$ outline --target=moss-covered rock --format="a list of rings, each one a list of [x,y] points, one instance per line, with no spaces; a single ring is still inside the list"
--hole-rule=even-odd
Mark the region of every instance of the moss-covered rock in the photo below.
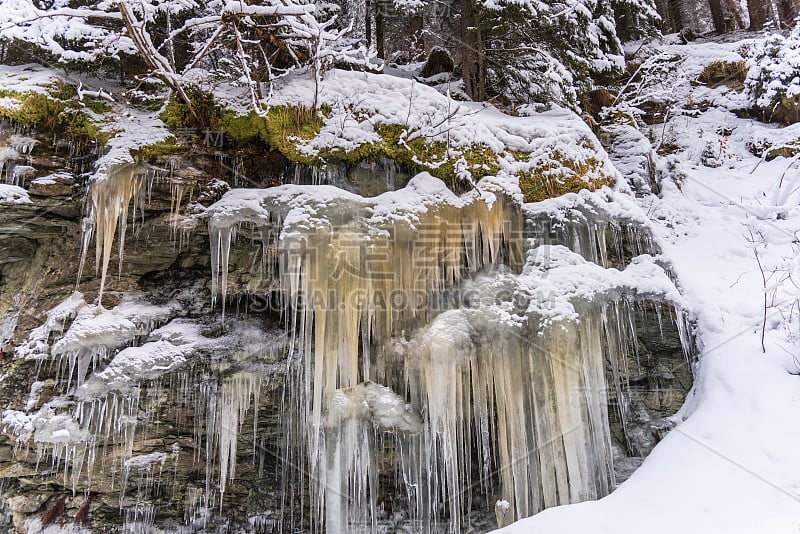
[[[444,73],[452,73],[455,68],[455,63],[451,55],[446,49],[437,46],[432,48],[426,61],[420,71],[420,77],[425,78],[429,78],[436,75]]]
[[[148,161],[158,156],[167,155],[178,153],[185,151],[187,147],[181,143],[176,137],[169,137],[164,140],[150,145],[147,145],[131,151],[131,154],[135,157],[144,161]]]
[[[185,104],[173,97],[159,116],[173,131],[191,130],[198,133],[207,128],[221,133],[227,148],[246,150],[255,145],[265,145],[283,155],[290,162],[311,165],[322,165],[326,163],[339,163],[354,164],[386,157],[413,171],[427,171],[451,185],[468,171],[474,180],[498,172],[497,154],[484,145],[477,145],[450,151],[446,142],[430,141],[422,137],[408,139],[408,128],[398,124],[383,124],[374,126],[380,141],[363,144],[349,151],[338,148],[325,149],[315,152],[303,151],[303,145],[318,135],[331,111],[325,106],[318,110],[300,106],[272,106],[263,117],[253,112],[241,116],[214,103],[210,94],[193,89],[187,91],[194,103],[199,119],[193,116]],[[177,146],[160,144],[140,152],[144,158],[151,152],[157,155]]]
[[[202,129],[218,127],[222,113],[220,106],[215,102],[212,94],[199,88],[188,86],[183,89],[192,102],[194,112],[181,100],[174,96],[168,101],[159,117],[169,127],[175,129],[182,129],[189,128]]]
[[[747,69],[745,61],[737,61],[733,62],[723,61],[717,61],[706,66],[699,77],[698,81],[710,87],[714,88],[724,85],[738,91],[743,89],[747,74]]]
[[[195,104],[196,116],[192,114],[184,103],[173,97],[159,117],[174,131],[192,131],[202,136],[202,128],[221,134],[225,148],[244,153],[271,151],[281,155],[290,163],[317,166],[332,164],[354,165],[386,158],[392,160],[411,173],[426,171],[457,190],[486,176],[496,175],[500,170],[500,160],[509,154],[497,154],[488,145],[476,144],[464,147],[454,147],[441,140],[430,140],[409,131],[408,127],[400,124],[376,124],[374,128],[379,140],[361,144],[353,149],[327,148],[316,150],[304,149],[321,131],[332,111],[325,106],[318,110],[300,106],[273,106],[263,116],[253,112],[243,115],[224,109],[214,102],[212,95],[196,89],[186,90]],[[614,183],[614,179],[602,174],[602,162],[594,158],[577,161],[557,152],[518,174],[527,201],[534,201],[584,189],[594,189]],[[186,149],[177,140],[168,141],[143,148],[135,154],[145,159]],[[514,154],[515,161],[527,161],[530,154]],[[583,149],[594,151],[594,145],[587,141]]]
[[[518,174],[520,188],[526,202],[536,202],[574,192],[578,192],[584,189],[595,190],[605,186],[613,186],[615,179],[602,172],[602,162],[593,157],[580,161],[567,157],[559,151],[554,151],[546,163],[541,163],[532,169]]]
[[[0,97],[4,98],[6,104],[0,104],[0,116],[26,126],[31,126],[48,133],[77,137],[87,137],[101,144],[105,143],[111,136],[110,132],[102,131],[97,121],[89,113],[99,114],[109,110],[108,105],[100,101],[88,101],[84,104],[78,101],[76,88],[62,81],[57,81],[44,88],[46,92],[20,92],[8,90],[0,90]]]

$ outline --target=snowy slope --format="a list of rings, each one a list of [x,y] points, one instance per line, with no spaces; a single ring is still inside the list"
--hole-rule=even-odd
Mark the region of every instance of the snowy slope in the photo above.
[[[797,233],[800,229],[800,208],[797,197],[800,174],[793,161],[781,157],[766,163],[748,152],[746,144],[757,135],[780,144],[793,129],[774,129],[715,108],[702,113],[675,117],[663,131],[673,131],[684,177],[680,186],[666,179],[661,197],[648,196],[639,200],[676,275],[697,324],[700,361],[693,393],[677,418],[686,419],[667,435],[633,476],[609,496],[599,501],[553,508],[499,531],[505,534],[579,533],[797,533],[800,529],[800,390],[798,289],[790,275],[798,275]],[[704,145],[697,140],[718,142],[716,169],[699,164]],[[683,49],[689,57],[714,57],[699,45],[695,47],[670,47],[670,54]]]

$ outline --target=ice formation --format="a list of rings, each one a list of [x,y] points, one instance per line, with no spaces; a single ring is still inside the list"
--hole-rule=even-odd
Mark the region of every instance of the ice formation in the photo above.
[[[8,203],[9,204],[28,204],[32,203],[26,190],[21,187],[14,185],[0,184],[0,204]]]
[[[92,226],[84,228],[84,245],[78,277],[79,283],[85,260],[86,248],[93,232],[95,239],[95,270],[101,275],[100,290],[97,301],[101,305],[115,234],[118,234],[118,251],[120,271],[122,266],[127,226],[129,205],[133,197],[139,194],[141,187],[141,173],[137,173],[137,166],[126,162],[118,165],[100,179],[94,181],[91,188],[91,206],[88,220]]]
[[[185,490],[185,522],[204,527],[235,479],[243,429],[258,436],[259,412],[269,361],[283,361],[285,428],[281,440],[285,509],[277,524],[311,511],[311,527],[333,533],[378,529],[392,512],[425,530],[459,532],[473,525],[473,514],[494,515],[502,525],[549,507],[599,498],[614,489],[613,450],[609,428],[611,396],[620,412],[627,410],[627,362],[637,356],[632,315],[638,301],[658,301],[680,306],[681,300],[640,217],[613,191],[574,195],[521,208],[514,187],[500,178],[484,178],[472,191],[458,196],[425,172],[400,189],[369,198],[328,185],[286,185],[265,189],[233,189],[206,211],[211,253],[212,307],[219,300],[224,321],[229,295],[248,290],[229,284],[230,261],[237,234],[247,234],[258,244],[253,268],[279,298],[286,323],[286,344],[240,324],[228,324],[218,339],[205,337],[199,324],[174,317],[181,312],[176,302],[154,307],[128,295],[111,311],[100,305],[115,234],[121,263],[130,207],[141,211],[155,180],[168,180],[173,195],[169,211],[173,231],[182,228],[181,206],[192,193],[191,182],[175,178],[176,169],[145,169],[124,163],[91,184],[92,206],[84,225],[83,254],[94,236],[101,287],[97,304],[88,304],[77,292],[53,309],[16,354],[59,365],[56,386],[67,393],[38,406],[43,383],[33,384],[25,411],[4,411],[2,424],[21,444],[33,440],[39,460],[64,469],[64,484],[91,489],[94,471],[116,473],[127,528],[146,530],[154,524],[156,496],[176,473],[180,447],[138,454],[134,445],[149,423],[165,416],[158,408],[167,397],[194,415],[194,463],[206,462],[204,483]],[[211,355],[220,349],[226,353],[201,370],[187,364],[198,354]],[[253,517],[253,524],[276,525],[272,518]],[[311,498],[297,505],[292,494]]]
[[[25,411],[7,410],[2,413],[2,430],[15,437],[17,449],[33,445],[41,469],[60,469],[65,487],[91,491],[95,473],[112,473],[111,485],[118,487],[126,531],[149,531],[156,514],[155,502],[164,491],[171,491],[177,499],[183,490],[172,482],[182,447],[174,443],[171,451],[138,452],[135,443],[148,435],[148,425],[165,416],[179,418],[179,414],[159,413],[162,401],[192,408],[194,418],[182,424],[194,429],[196,463],[205,463],[205,487],[195,489],[196,502],[187,509],[187,522],[203,524],[224,496],[227,481],[234,479],[241,428],[250,412],[254,432],[257,427],[262,375],[245,371],[222,375],[232,364],[229,360],[215,374],[184,367],[189,358],[222,350],[242,365],[257,365],[263,374],[263,360],[275,359],[274,352],[283,353],[283,337],[271,337],[249,324],[237,323],[235,333],[209,338],[201,334],[201,324],[178,318],[156,329],[176,311],[174,307],[145,305],[128,296],[111,311],[86,303],[78,292],[54,308],[43,325],[30,335],[28,357],[58,359],[72,353],[74,359],[57,383],[33,382]],[[53,397],[36,410],[43,388],[55,386],[68,394]],[[48,355],[48,340],[54,346]]]
[[[283,186],[264,190],[232,190],[208,210],[212,263],[212,291],[227,300],[229,256],[238,229],[245,225],[258,230],[266,263],[288,303],[291,340],[289,359],[290,400],[285,463],[300,462],[309,473],[315,522],[330,532],[349,532],[359,524],[374,529],[382,502],[404,499],[409,517],[428,528],[459,532],[472,507],[473,486],[505,503],[504,519],[526,517],[548,507],[602,497],[614,488],[613,453],[609,432],[607,388],[616,388],[624,410],[625,361],[636,352],[630,314],[635,302],[652,300],[680,305],[680,296],[656,256],[647,232],[610,224],[614,203],[572,196],[559,223],[557,204],[528,210],[525,228],[521,211],[487,179],[468,195],[456,196],[437,180],[422,173],[401,190],[368,199],[330,187]],[[397,475],[393,488],[381,484],[387,463]]]
[[[236,455],[238,440],[238,432],[246,414],[252,404],[257,408],[259,404],[260,376],[251,373],[241,372],[223,381],[220,392],[208,392],[206,395],[209,400],[208,409],[208,427],[212,431],[208,434],[214,438],[207,441],[207,454],[209,458],[215,457],[214,448],[218,449],[218,460],[220,472],[219,479],[220,494],[224,494],[227,482],[235,477]]]
[[[74,377],[78,386],[82,384],[90,369],[96,367],[100,360],[104,360],[116,350],[131,344],[136,338],[148,334],[158,323],[166,320],[171,314],[170,308],[143,304],[128,296],[114,310],[106,310],[99,306],[89,305],[80,308],[71,326],[61,338],[52,345],[51,356],[61,361],[61,374],[65,375],[68,389]]]
[[[118,134],[108,139],[106,152],[97,160],[90,182],[89,196],[91,201],[87,213],[82,222],[81,255],[76,286],[80,285],[92,237],[95,242],[95,271],[100,274],[101,282],[96,304],[101,305],[115,234],[117,238],[119,271],[122,272],[129,210],[133,212],[131,220],[136,224],[137,212],[143,213],[145,201],[149,201],[154,180],[169,179],[171,186],[171,218],[174,230],[181,224],[179,213],[184,192],[191,198],[191,185],[173,176],[172,169],[160,169],[137,163],[131,152],[147,145],[163,141],[170,136],[161,120],[138,113],[129,113],[117,121]]]

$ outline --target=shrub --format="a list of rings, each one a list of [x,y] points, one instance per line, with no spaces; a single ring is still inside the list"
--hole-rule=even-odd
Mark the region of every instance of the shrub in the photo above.
[[[755,107],[761,114],[764,120],[790,124],[800,120],[800,26],[793,30],[788,37],[778,34],[769,35],[762,41],[753,46],[748,57],[748,73],[745,84]]]

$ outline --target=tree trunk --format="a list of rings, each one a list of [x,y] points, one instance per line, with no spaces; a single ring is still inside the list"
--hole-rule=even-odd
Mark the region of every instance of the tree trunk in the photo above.
[[[485,62],[483,56],[482,43],[473,0],[460,0],[461,14],[461,25],[460,30],[463,49],[463,79],[466,92],[473,101],[485,101]]]
[[[686,24],[683,14],[683,5],[681,0],[665,0],[667,17],[664,17],[664,21],[668,24],[668,31],[674,32],[676,33],[682,30]]]
[[[729,12],[733,19],[734,24],[727,30],[744,29],[744,25],[739,8],[734,0],[726,0],[726,4]]]
[[[410,61],[416,61],[425,54],[425,47],[423,29],[423,16],[421,15],[412,15],[409,20],[409,34],[411,37],[411,46]]]
[[[749,31],[759,31],[763,28],[766,21],[767,9],[766,10],[765,0],[748,0],[747,4],[750,21]]]
[[[372,42],[372,17],[373,15],[372,0],[365,0],[365,38],[367,50],[371,48]]]
[[[142,58],[153,71],[153,75],[164,81],[167,86],[175,92],[184,103],[192,116],[200,125],[204,120],[199,115],[193,102],[186,92],[179,78],[166,59],[158,51],[144,28],[144,22],[139,21],[130,6],[120,1],[117,5],[128,35]]]
[[[379,8],[375,15],[375,32],[376,52],[378,57],[385,60],[384,26],[384,21],[383,14]]]
[[[777,3],[778,13],[781,25],[784,28],[790,28],[794,27],[797,14],[797,7],[793,0],[778,0]]]
[[[709,5],[711,12],[714,28],[717,34],[721,34],[727,31],[724,11],[722,3],[722,0],[709,0]]]

